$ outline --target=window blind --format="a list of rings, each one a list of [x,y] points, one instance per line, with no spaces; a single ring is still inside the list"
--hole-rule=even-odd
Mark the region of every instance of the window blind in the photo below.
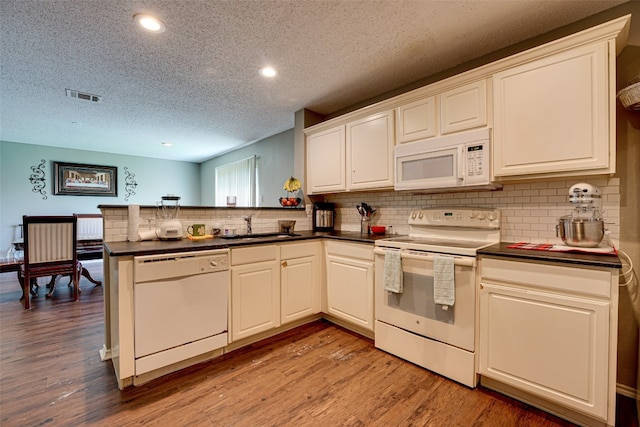
[[[215,170],[215,206],[226,206],[226,200],[227,196],[236,196],[236,200],[237,206],[250,207],[256,206],[256,155],[248,158],[216,167]]]

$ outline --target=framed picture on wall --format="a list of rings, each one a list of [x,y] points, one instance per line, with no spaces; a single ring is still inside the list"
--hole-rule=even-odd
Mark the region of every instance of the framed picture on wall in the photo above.
[[[54,189],[53,191],[54,195],[75,195],[98,196],[104,196],[117,197],[117,167],[58,162],[53,162],[54,174],[53,172]]]

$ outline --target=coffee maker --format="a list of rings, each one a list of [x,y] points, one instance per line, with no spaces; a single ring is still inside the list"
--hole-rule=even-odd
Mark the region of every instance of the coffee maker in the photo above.
[[[316,202],[313,209],[313,231],[334,231],[335,207],[334,203]]]

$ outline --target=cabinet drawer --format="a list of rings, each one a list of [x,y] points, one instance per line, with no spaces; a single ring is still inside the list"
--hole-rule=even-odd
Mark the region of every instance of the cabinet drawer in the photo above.
[[[534,262],[512,261],[500,259],[482,258],[481,265],[481,273],[482,281],[508,282],[508,283],[560,291],[589,295],[606,298],[611,298],[611,282],[612,272],[609,270],[590,268],[583,266],[570,267],[558,265],[543,264]]]
[[[296,243],[289,243],[281,244],[280,248],[281,260],[298,258],[310,256],[319,255],[320,246],[320,242],[316,242]]]
[[[331,255],[344,256],[350,258],[356,258],[374,261],[373,245],[353,243],[346,243],[342,242],[328,241],[326,244],[326,252]]]
[[[261,245],[259,246],[254,246],[242,248],[235,248],[231,250],[231,264],[232,266],[266,261],[277,260],[277,245]]]

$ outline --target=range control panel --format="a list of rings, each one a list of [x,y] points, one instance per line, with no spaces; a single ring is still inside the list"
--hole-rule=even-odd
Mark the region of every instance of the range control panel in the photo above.
[[[468,208],[426,208],[411,211],[408,223],[415,226],[444,226],[463,227],[486,228],[500,228],[500,211],[496,209]]]

